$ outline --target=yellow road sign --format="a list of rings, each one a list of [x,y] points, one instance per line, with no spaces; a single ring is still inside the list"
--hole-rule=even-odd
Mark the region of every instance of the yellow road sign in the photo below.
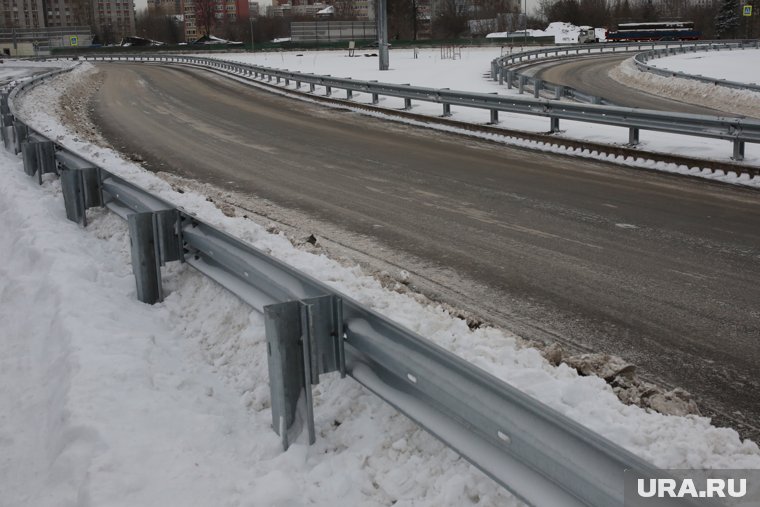
[[[752,16],[752,5],[744,5],[743,8],[743,16],[747,17]]]
[[[78,46],[78,36],[73,35],[69,37],[70,42],[70,46]]]

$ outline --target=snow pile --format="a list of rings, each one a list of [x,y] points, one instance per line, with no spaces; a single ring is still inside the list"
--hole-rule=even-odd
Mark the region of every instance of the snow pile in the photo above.
[[[730,88],[720,86],[684,78],[664,77],[648,72],[640,71],[631,58],[623,62],[609,73],[610,77],[624,85],[650,93],[690,103],[698,104],[739,115],[760,118],[760,92]],[[746,59],[744,66],[753,70],[742,74],[746,76],[757,75],[760,82],[760,74],[754,66],[746,64]],[[719,53],[709,60],[712,62],[725,56],[729,56],[737,54]],[[750,53],[745,53],[745,58]]]
[[[125,223],[110,213],[90,209],[87,230],[66,220],[59,182],[51,177],[41,187],[22,173],[20,159],[3,152],[0,158],[0,330],[0,476],[4,477],[3,502],[18,506],[99,505],[336,505],[507,506],[519,504],[507,492],[350,379],[329,375],[314,389],[317,441],[315,446],[295,445],[283,453],[271,425],[263,318],[189,267],[174,263],[165,272],[166,301],[150,307],[136,302]],[[20,114],[34,127],[125,177],[377,310],[663,468],[760,468],[760,450],[753,442],[741,441],[734,430],[713,428],[702,416],[670,417],[621,404],[602,378],[580,376],[566,365],[551,367],[536,349],[521,347],[515,335],[494,328],[470,329],[465,322],[412,297],[383,289],[378,281],[355,268],[296,249],[281,235],[271,234],[246,218],[226,216],[201,194],[174,191],[169,184],[108,149],[85,143],[57,122],[51,105],[87,71],[85,65],[70,75],[32,91],[24,99]]]
[[[699,75],[719,80],[725,80],[756,85],[760,83],[760,68],[756,65],[748,65],[747,62],[755,62],[760,60],[760,49],[735,49],[733,50],[725,50],[683,54],[654,59],[648,63],[655,67],[693,75]]]
[[[544,31],[547,35],[554,35],[555,39],[555,43],[559,44],[572,43],[577,43],[580,31],[580,27],[574,25],[566,22],[551,22]]]
[[[535,30],[529,29],[525,31],[513,32],[495,32],[487,34],[485,38],[510,38],[525,34],[529,37],[546,37],[553,36],[555,44],[577,43],[580,30],[580,28],[570,23],[564,22],[551,22],[545,30]]]

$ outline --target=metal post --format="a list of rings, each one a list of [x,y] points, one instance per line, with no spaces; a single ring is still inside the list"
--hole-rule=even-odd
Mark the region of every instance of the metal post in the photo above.
[[[556,117],[550,117],[550,132],[552,133],[556,133],[560,131],[560,118]]]
[[[639,128],[634,127],[630,127],[632,128],[629,128],[629,140],[628,144],[632,146],[638,145],[640,141],[639,138]]]
[[[526,81],[526,80],[525,76],[520,75],[519,77],[518,84],[518,90],[519,94],[523,94]]]
[[[372,103],[373,105],[377,105],[379,102],[379,94],[375,93],[373,93],[372,96]]]
[[[534,82],[534,98],[539,98],[540,96],[540,92],[542,88],[542,81],[539,79],[535,79]]]
[[[564,86],[560,85],[556,85],[555,90],[555,98],[556,100],[560,100],[564,95],[564,90],[565,92]]]
[[[443,106],[443,116],[445,117],[449,117],[452,115],[451,112],[451,105],[447,103],[444,103]]]
[[[253,19],[254,18],[249,16],[250,25],[251,35],[251,51],[252,53],[255,52],[254,45],[254,40]]]
[[[379,70],[389,70],[388,38],[387,25],[387,0],[379,0],[377,3],[377,23],[379,66]]]
[[[498,116],[499,111],[497,110],[492,109],[491,111],[490,109],[490,120],[489,124],[495,125],[499,123]]]
[[[745,142],[740,140],[733,140],[733,154],[732,159],[738,161],[744,160],[745,150]]]
[[[144,212],[142,213],[134,213],[127,216],[130,240],[133,272],[136,280],[137,296],[138,300],[147,304],[153,304],[163,300],[163,294],[161,284],[161,277],[159,257],[158,253],[159,247],[156,241],[156,228],[154,212]]]
[[[412,107],[412,103],[410,98],[404,98],[404,110],[410,110]]]
[[[348,89],[346,91],[346,99],[348,100],[352,99],[352,90]]]
[[[507,88],[509,89],[513,89],[514,71],[512,70],[507,70],[507,75],[506,79],[507,83]]]
[[[332,90],[331,91],[331,86],[325,86],[326,93],[325,93],[327,97],[331,96]]]
[[[311,387],[319,383],[319,374],[340,370],[341,378],[346,376],[344,343],[343,301],[338,297],[329,295],[319,297],[264,306],[265,330],[267,342],[273,429],[281,438],[283,449],[286,450],[306,426],[309,444],[316,442]]]

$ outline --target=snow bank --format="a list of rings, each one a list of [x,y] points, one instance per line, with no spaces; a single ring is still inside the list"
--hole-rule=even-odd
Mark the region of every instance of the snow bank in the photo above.
[[[50,177],[41,188],[22,173],[19,158],[2,152],[0,158],[0,353],[0,475],[3,479],[3,501],[18,506],[103,505],[320,505],[511,506],[519,503],[500,487],[350,379],[329,375],[314,389],[317,441],[315,446],[294,445],[284,454],[272,429],[262,317],[183,264],[170,266],[163,277],[168,294],[164,302],[150,307],[136,302],[125,223],[105,211],[89,210],[91,222],[86,230],[66,220],[58,181]],[[707,418],[665,416],[621,404],[603,379],[579,376],[567,366],[551,367],[536,349],[520,347],[518,338],[508,332],[487,327],[472,331],[465,322],[412,297],[383,289],[379,282],[356,268],[296,249],[281,235],[271,234],[247,219],[226,216],[200,194],[176,192],[164,181],[108,149],[85,143],[59,124],[50,105],[88,70],[84,65],[72,74],[31,92],[23,99],[22,116],[35,128],[102,163],[108,169],[181,206],[377,310],[663,468],[760,468],[760,449],[731,430],[712,427]]]
[[[654,59],[647,63],[655,67],[684,73],[692,75],[699,75],[712,78],[751,84],[760,84],[760,67],[753,63],[760,60],[760,49],[734,49],[729,50],[689,53]]]
[[[609,73],[610,77],[624,85],[630,87],[660,96],[717,109],[739,115],[760,118],[760,92],[729,88],[684,78],[666,77],[639,70],[631,58],[623,62]],[[744,66],[752,70],[741,74],[745,76],[757,75],[760,83],[760,73],[754,65],[747,65],[745,60]],[[740,53],[725,53],[721,52],[710,59],[711,62],[724,56],[735,56]],[[756,55],[751,55],[748,50],[741,52],[745,57],[760,55],[760,50],[752,50]],[[660,58],[651,62],[661,62]]]

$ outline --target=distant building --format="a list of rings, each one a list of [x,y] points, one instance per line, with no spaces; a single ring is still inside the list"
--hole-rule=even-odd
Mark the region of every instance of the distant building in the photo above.
[[[63,28],[88,26],[105,39],[118,42],[122,37],[134,35],[135,26],[134,11],[134,0],[0,0],[0,28],[21,29]]]
[[[181,14],[181,0],[147,0],[147,6],[149,11],[154,12],[159,12],[166,15],[177,15]]]
[[[35,28],[0,28],[0,53],[6,56],[18,57],[39,56],[46,56],[50,54],[52,48],[63,48],[83,46],[90,46],[93,36],[89,26],[73,27]]]
[[[98,3],[92,2],[95,7],[94,19],[95,29],[100,36],[103,43],[118,43],[121,39],[135,34],[135,9],[133,0],[98,0]],[[69,0],[58,0],[63,3]]]
[[[211,0],[214,2],[215,18],[215,24],[218,25],[224,24],[225,20],[233,22],[240,19],[247,20],[250,15],[249,0]],[[192,42],[204,35],[213,35],[202,33],[203,28],[197,24],[195,0],[182,0],[181,7],[182,13],[184,17],[184,33],[186,42]],[[211,31],[214,31],[213,26]]]
[[[45,18],[44,5],[42,0],[2,0],[0,3],[0,24],[4,28],[16,28],[20,29],[37,28],[45,28]]]

